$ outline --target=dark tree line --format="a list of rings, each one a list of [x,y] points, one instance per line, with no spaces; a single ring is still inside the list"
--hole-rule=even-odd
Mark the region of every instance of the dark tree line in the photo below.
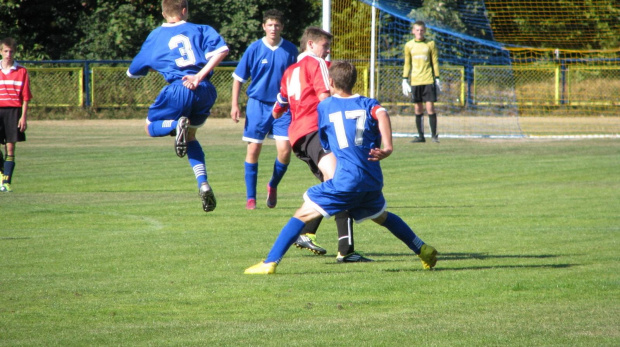
[[[2,0],[0,4],[0,25],[3,37],[12,36],[18,41],[18,60],[72,60],[79,59],[102,60],[112,60],[131,59],[137,52],[149,32],[163,22],[161,11],[161,0],[110,0],[106,1],[90,0]],[[284,12],[286,19],[283,36],[297,45],[306,26],[319,24],[321,13],[321,0],[219,0],[189,0],[189,21],[212,26],[222,34],[231,50],[227,60],[238,60],[249,43],[261,37],[263,33],[260,27],[263,11],[272,8],[277,8]]]

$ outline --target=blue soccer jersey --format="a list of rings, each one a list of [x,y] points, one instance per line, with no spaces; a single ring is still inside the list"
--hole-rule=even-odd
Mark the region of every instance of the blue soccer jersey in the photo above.
[[[339,191],[348,192],[357,192],[380,191],[383,186],[383,177],[379,161],[368,161],[370,149],[381,147],[381,137],[376,116],[376,112],[384,109],[376,100],[362,96],[356,95],[346,98],[335,95],[322,101],[318,106],[319,135],[323,148],[334,153],[337,159],[337,164],[333,180],[333,187]]]
[[[274,103],[280,87],[280,83],[283,74],[287,67],[295,63],[297,56],[297,49],[294,44],[282,38],[277,46],[271,46],[267,43],[265,38],[252,43],[246,50],[233,73],[233,77],[237,80],[243,83],[251,78],[251,82],[247,90],[247,95],[251,98],[264,102]]]
[[[151,68],[162,74],[168,83],[181,80],[183,76],[197,74],[206,64],[211,57],[228,49],[224,40],[212,27],[205,25],[199,25],[183,21],[173,23],[165,23],[151,32],[144,43],[140,51],[133,60],[127,72],[129,77],[137,77],[146,75]]]

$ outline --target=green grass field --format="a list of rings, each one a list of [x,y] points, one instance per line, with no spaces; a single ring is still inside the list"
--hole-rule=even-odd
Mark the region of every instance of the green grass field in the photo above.
[[[441,252],[435,271],[423,271],[419,260],[388,231],[370,222],[355,225],[357,249],[377,261],[363,264],[335,264],[336,228],[332,220],[322,223],[318,239],[329,251],[323,258],[292,247],[273,276],[244,276],[243,269],[263,259],[281,228],[301,203],[303,191],[316,182],[302,162],[294,158],[279,188],[279,207],[270,210],[264,206],[264,187],[270,175],[275,149],[269,140],[261,155],[259,182],[259,209],[246,212],[243,173],[245,145],[241,140],[242,125],[226,119],[212,119],[198,134],[206,153],[210,182],[219,201],[215,212],[203,213],[188,160],[175,157],[172,138],[150,139],[143,133],[143,120],[87,121],[31,121],[27,141],[19,145],[12,193],[0,193],[0,346],[607,346],[620,346],[620,141],[616,139],[563,140],[476,140],[442,139],[442,143],[410,144],[406,138],[395,139],[395,153],[382,163],[386,180],[384,191],[390,209],[410,224],[419,236]]]

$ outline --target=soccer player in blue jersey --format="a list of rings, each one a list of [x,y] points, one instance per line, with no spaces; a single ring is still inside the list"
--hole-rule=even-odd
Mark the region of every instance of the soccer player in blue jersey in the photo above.
[[[128,77],[143,77],[151,68],[161,73],[169,84],[163,88],[153,104],[149,107],[145,129],[149,136],[156,137],[175,135],[175,153],[180,157],[187,155],[197,181],[204,212],[214,211],[216,205],[215,196],[207,180],[207,176],[204,151],[195,136],[198,128],[204,125],[217,96],[215,88],[209,81],[214,68],[228,55],[228,48],[223,38],[211,26],[194,24],[186,21],[188,17],[188,0],[162,0],[162,13],[166,22],[151,32],[127,70]]]
[[[245,270],[245,274],[274,274],[278,264],[288,249],[295,241],[307,222],[320,217],[329,217],[347,209],[352,217],[357,223],[369,219],[385,227],[408,246],[420,259],[424,269],[432,269],[437,261],[435,248],[423,242],[400,217],[386,210],[386,202],[382,193],[383,177],[379,161],[388,157],[393,151],[390,119],[386,111],[376,100],[351,93],[357,77],[356,69],[351,63],[344,61],[333,62],[330,68],[330,96],[318,105],[319,132],[320,140],[325,150],[333,152],[337,159],[337,164],[334,177],[308,189],[304,195],[304,203],[295,213],[281,231],[265,260]]]
[[[238,103],[238,99],[242,84],[251,79],[250,85],[247,90],[248,100],[246,110],[246,118],[242,140],[248,143],[244,167],[245,171],[246,195],[246,209],[252,210],[256,208],[256,191],[258,171],[258,161],[264,139],[268,134],[272,135],[276,142],[277,156],[273,166],[273,174],[267,186],[267,205],[270,209],[277,205],[277,187],[288,168],[291,155],[291,147],[288,137],[288,129],[291,119],[290,112],[276,120],[272,116],[272,109],[278,93],[282,76],[287,67],[296,62],[298,52],[296,46],[280,36],[283,29],[283,13],[274,9],[264,12],[262,27],[265,33],[263,38],[252,43],[244,53],[233,74],[231,117],[233,121],[238,122],[241,114]]]

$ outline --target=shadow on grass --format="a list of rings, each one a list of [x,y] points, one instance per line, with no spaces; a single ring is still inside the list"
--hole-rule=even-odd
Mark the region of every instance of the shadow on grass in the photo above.
[[[478,260],[495,259],[545,259],[558,257],[558,255],[546,254],[536,254],[534,255],[530,254],[508,255],[495,255],[487,253],[446,253],[438,252],[438,258],[440,261],[463,260],[474,259]],[[394,256],[392,257],[401,256],[410,256],[414,255],[413,252],[401,253],[385,253],[369,252],[364,254],[369,257]]]
[[[418,205],[409,205],[405,206],[390,206],[390,210],[395,209],[400,209],[404,208],[409,209],[454,209],[465,208],[484,207],[488,207],[490,206],[485,206],[463,205],[459,205],[461,206],[453,205],[428,205],[424,206]],[[495,207],[497,206],[492,206]]]
[[[445,268],[441,267],[441,263],[437,262],[439,267],[434,268],[432,271],[452,271],[475,270],[482,270],[505,269],[540,269],[544,268],[555,269],[562,269],[577,266],[577,264],[551,264],[529,265],[503,265],[475,266],[453,267]],[[388,269],[382,271],[386,272],[412,272],[427,271],[420,268],[418,269]]]
[[[495,255],[487,253],[445,253],[439,252],[438,257],[442,260],[456,260],[475,259],[479,260],[492,259],[502,259],[500,258],[517,259],[526,258],[541,259],[554,258],[558,257],[557,255],[547,254],[528,254],[506,255]]]

